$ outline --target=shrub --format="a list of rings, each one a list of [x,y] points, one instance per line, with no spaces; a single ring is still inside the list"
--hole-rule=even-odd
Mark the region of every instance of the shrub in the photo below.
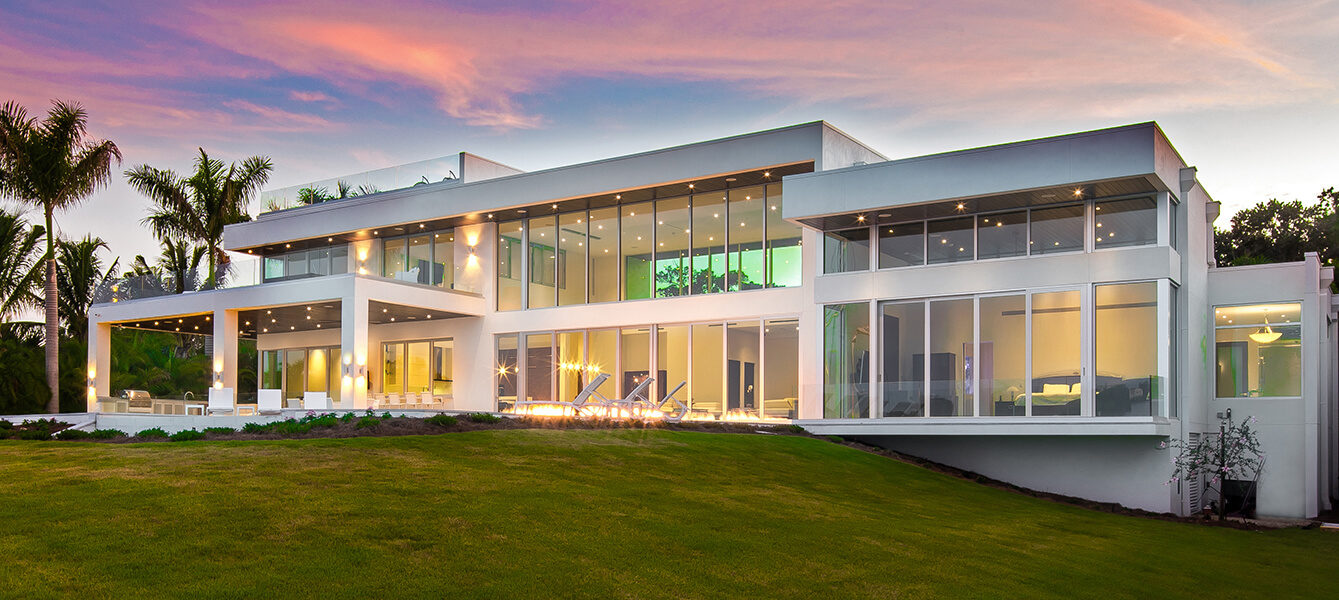
[[[210,427],[202,430],[203,434],[226,435],[236,433],[235,429],[228,427]]]
[[[109,439],[127,436],[124,432],[114,429],[97,429],[90,433],[91,438],[96,439]]]
[[[787,426],[788,430],[792,433],[801,434],[805,433],[807,431],[801,426],[792,424]]]
[[[135,437],[140,438],[168,438],[169,436],[166,431],[159,427],[152,428],[143,430],[137,433]]]
[[[169,440],[173,442],[190,441],[202,440],[205,436],[205,433],[194,429],[180,431],[169,436]]]
[[[339,421],[346,423],[352,421],[355,417],[354,413],[349,412],[339,417]]]
[[[356,428],[361,429],[373,427],[377,426],[382,421],[374,416],[365,416],[360,418],[356,424]]]
[[[391,419],[392,417],[391,413],[389,411],[385,411],[381,417],[381,419],[386,420]]]
[[[246,433],[255,434],[268,433],[274,429],[273,423],[246,423],[242,428],[242,432]]]
[[[71,429],[65,429],[54,435],[56,439],[65,441],[78,440],[84,440],[93,438],[93,434],[81,430]]]
[[[469,421],[476,423],[493,424],[501,422],[501,417],[487,413],[471,413],[465,416]]]
[[[429,424],[446,427],[451,427],[458,424],[458,419],[454,416],[443,414],[437,414],[424,420]]]
[[[19,432],[18,437],[22,440],[51,440],[51,431],[44,429],[34,429],[32,430],[23,430]]]
[[[0,419],[0,430],[9,430],[14,427],[13,423],[7,420]]]
[[[311,426],[306,429],[309,430],[313,427],[333,427],[339,424],[339,418],[332,414],[327,414],[312,419],[307,423]]]

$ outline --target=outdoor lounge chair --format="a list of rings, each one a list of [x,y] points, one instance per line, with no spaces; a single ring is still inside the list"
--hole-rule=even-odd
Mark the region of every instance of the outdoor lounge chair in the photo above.
[[[208,406],[205,413],[207,415],[213,415],[219,413],[225,413],[232,414],[235,412],[234,399],[234,392],[233,388],[210,388],[208,395]]]
[[[258,401],[257,410],[258,414],[281,414],[283,407],[282,391],[278,389],[260,389],[258,392]]]
[[[688,384],[687,383],[685,379],[656,404],[656,409],[666,415],[666,419],[672,421],[679,421],[688,414],[689,410],[687,405],[675,398],[675,395]],[[664,407],[671,402],[677,406],[677,412],[672,413],[665,411]]]
[[[303,398],[303,408],[309,410],[328,410],[332,407],[330,399],[325,392],[305,392]]]

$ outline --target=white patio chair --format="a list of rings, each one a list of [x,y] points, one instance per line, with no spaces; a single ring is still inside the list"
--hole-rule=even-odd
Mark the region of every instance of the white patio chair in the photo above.
[[[258,401],[257,410],[258,414],[281,414],[283,407],[282,391],[278,389],[260,389],[258,392]]]
[[[303,398],[303,408],[309,410],[327,410],[331,408],[330,398],[323,392],[305,392]]]
[[[400,394],[396,393],[388,393],[384,399],[383,408],[402,410],[405,408],[402,400]]]
[[[679,421],[687,415],[689,411],[687,405],[675,398],[675,395],[686,386],[687,381],[683,381],[672,390],[662,399],[656,403],[656,409],[666,415],[666,419],[672,421]],[[672,403],[677,406],[677,413],[671,413],[664,410],[667,403]]]
[[[597,377],[585,386],[572,401],[572,406],[578,410],[591,401],[592,397],[596,398],[597,402],[602,403],[606,403],[609,401],[597,392],[598,388],[611,376],[607,373],[600,373]]]
[[[234,388],[214,388],[210,387],[208,395],[208,406],[205,415],[213,415],[217,413],[226,413],[231,414],[235,412],[234,399]]]

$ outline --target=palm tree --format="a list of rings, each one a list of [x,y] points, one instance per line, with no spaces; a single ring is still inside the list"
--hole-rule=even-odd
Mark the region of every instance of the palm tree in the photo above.
[[[97,251],[110,248],[100,237],[85,236],[81,241],[60,240],[58,244],[57,261],[58,265],[57,272],[60,319],[69,337],[86,342],[88,311],[98,290],[107,283],[116,279],[119,260],[114,260],[106,269],[102,269],[102,261]]]
[[[223,229],[227,225],[249,221],[248,205],[251,199],[268,180],[273,167],[268,157],[253,156],[225,167],[221,160],[211,159],[201,147],[191,177],[181,177],[172,171],[139,165],[125,173],[132,187],[149,197],[154,206],[150,215],[143,220],[160,240],[183,239],[199,243],[207,249],[209,270],[205,285],[206,289],[217,287],[219,273],[228,267],[229,258],[222,248]]]
[[[187,242],[169,238],[162,241],[163,250],[157,262],[157,267],[164,277],[165,281],[165,288],[171,289],[177,294],[181,294],[187,291],[196,291],[199,287],[198,271],[201,261],[210,249],[205,246],[194,246]]]
[[[26,109],[12,100],[0,107],[0,195],[41,208],[45,219],[46,251],[42,259],[46,264],[45,303],[45,365],[50,394],[47,404],[48,413],[59,412],[59,324],[55,245],[54,213],[74,206],[110,181],[112,162],[120,163],[121,153],[113,142],[89,137],[87,130],[87,113],[80,105],[56,100],[43,121],[28,117]]]
[[[42,226],[30,227],[20,213],[0,209],[0,321],[9,321],[21,310],[38,306],[42,302],[35,292],[40,285],[43,267],[38,249],[45,231]]]

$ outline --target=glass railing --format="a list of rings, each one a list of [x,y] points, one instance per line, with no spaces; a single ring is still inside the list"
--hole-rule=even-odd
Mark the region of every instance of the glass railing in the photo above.
[[[262,213],[395,190],[445,181],[459,181],[461,171],[459,154],[445,156],[406,164],[266,191],[259,194]]]

